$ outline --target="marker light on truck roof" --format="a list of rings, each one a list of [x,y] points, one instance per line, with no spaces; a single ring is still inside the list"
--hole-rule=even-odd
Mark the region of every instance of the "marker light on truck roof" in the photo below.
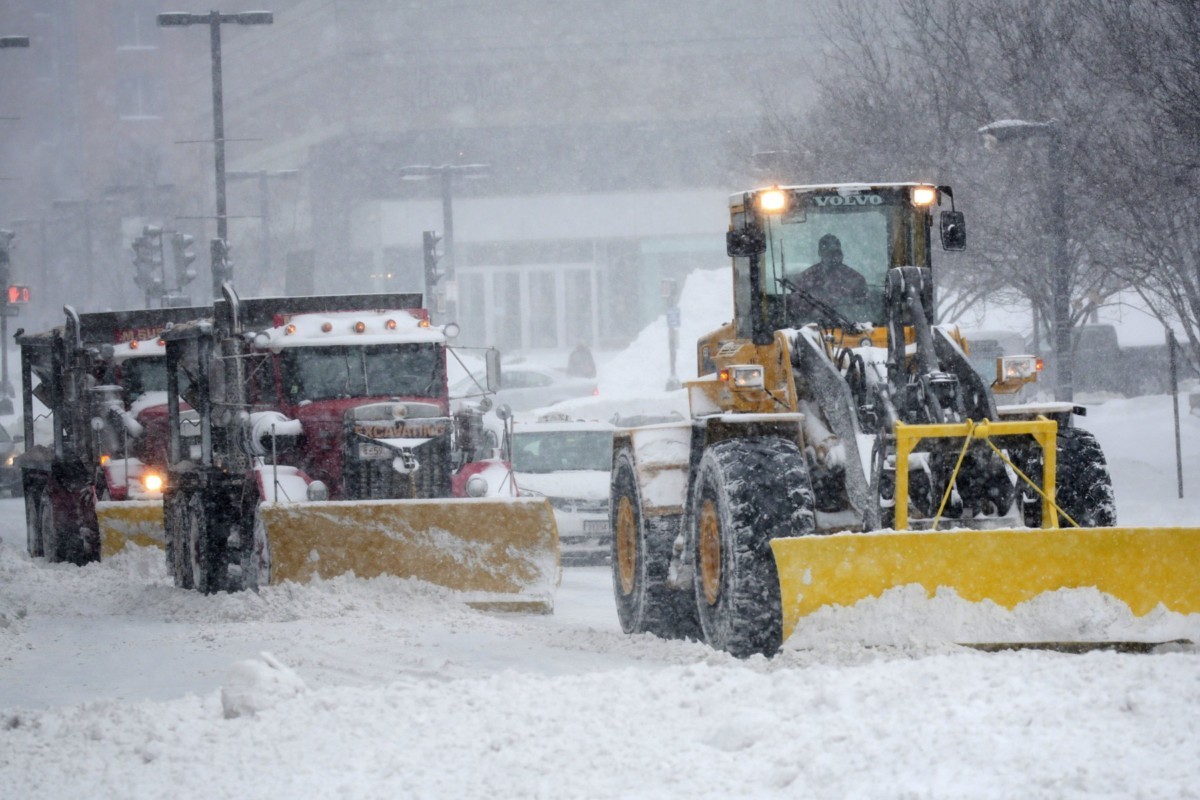
[[[140,344],[138,340],[134,339],[129,342],[130,350],[134,350],[138,349],[139,345]]]
[[[286,326],[284,331],[285,335],[292,335],[296,333],[296,326],[294,323],[290,323]]]
[[[353,329],[355,332],[360,334],[365,332],[366,328],[366,324],[362,321],[358,321],[354,324]]]
[[[927,186],[918,186],[913,189],[912,194],[912,200],[915,205],[930,205],[936,200],[936,191],[933,187]]]
[[[773,189],[759,193],[758,200],[759,209],[765,213],[778,213],[784,211],[787,205],[787,198],[786,193],[781,190]]]
[[[333,328],[332,323],[326,320],[321,327],[321,331],[327,333],[331,332]]]
[[[388,319],[385,323],[385,328],[390,331],[390,330],[394,330],[397,328],[397,324],[396,320],[392,319]]]

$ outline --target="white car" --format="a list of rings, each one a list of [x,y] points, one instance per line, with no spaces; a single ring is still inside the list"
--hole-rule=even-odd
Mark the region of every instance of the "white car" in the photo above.
[[[609,488],[614,426],[605,422],[564,421],[560,422],[514,422],[509,457],[521,495],[548,497],[553,508],[558,528],[563,565],[606,564],[610,560],[611,532],[609,517]]]

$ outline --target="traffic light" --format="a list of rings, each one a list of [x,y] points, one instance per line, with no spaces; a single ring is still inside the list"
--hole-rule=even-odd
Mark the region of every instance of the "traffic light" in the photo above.
[[[160,294],[163,288],[163,277],[162,228],[148,225],[143,228],[143,233],[133,241],[132,248],[134,252],[135,283],[146,292],[148,305],[154,306],[156,296]]]
[[[432,231],[423,231],[423,240],[424,270],[426,294],[431,294],[441,276],[437,270],[437,265],[440,255],[437,251],[437,245],[442,239]]]
[[[212,273],[214,289],[214,296],[219,296],[219,288],[224,282],[232,280],[232,271],[234,263],[230,257],[232,248],[227,240],[215,238],[210,240]]]
[[[19,304],[27,304],[31,298],[30,287],[23,285],[9,285],[7,288],[7,303],[12,305]]]
[[[0,285],[6,285],[10,279],[11,252],[15,236],[14,232],[10,230],[0,230]]]
[[[191,265],[195,260],[197,256],[192,247],[195,240],[193,236],[176,231],[171,238],[177,282],[177,288],[181,289],[197,277],[197,272]]]

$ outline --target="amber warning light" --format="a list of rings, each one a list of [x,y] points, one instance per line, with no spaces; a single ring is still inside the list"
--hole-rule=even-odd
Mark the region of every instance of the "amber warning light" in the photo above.
[[[31,296],[30,287],[21,285],[11,285],[7,287],[7,302],[10,304],[27,304],[30,300]]]

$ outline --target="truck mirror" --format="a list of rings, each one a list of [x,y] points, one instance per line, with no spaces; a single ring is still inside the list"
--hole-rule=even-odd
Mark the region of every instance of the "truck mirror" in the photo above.
[[[729,230],[726,235],[727,243],[727,254],[731,257],[747,257],[762,254],[766,249],[765,235],[762,229],[756,226],[747,226],[742,228]]]
[[[966,245],[965,214],[960,211],[942,211],[940,219],[941,236],[943,249],[950,251],[960,251],[965,249]]]
[[[494,393],[499,389],[501,378],[501,356],[500,351],[493,347],[487,349],[486,356],[486,382],[488,391]]]

